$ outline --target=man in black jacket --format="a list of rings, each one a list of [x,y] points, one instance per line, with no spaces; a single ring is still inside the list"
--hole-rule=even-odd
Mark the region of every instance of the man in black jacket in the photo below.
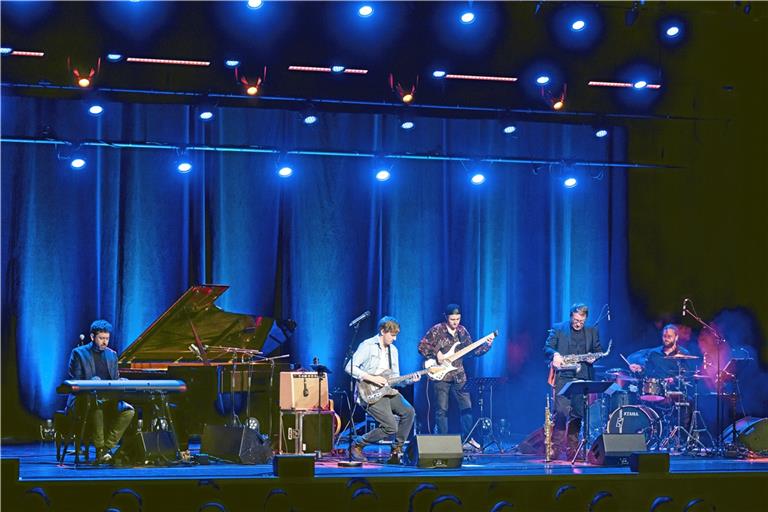
[[[571,458],[578,444],[578,436],[585,410],[584,400],[582,396],[577,396],[570,399],[556,395],[566,384],[574,380],[591,380],[594,376],[592,362],[578,363],[578,369],[561,369],[564,365],[563,356],[570,355],[602,352],[597,328],[584,326],[589,312],[587,305],[578,303],[570,307],[570,320],[554,325],[550,331],[544,347],[545,354],[555,373],[554,383],[555,395],[555,432],[554,439],[563,439],[563,431],[567,431],[566,457]]]

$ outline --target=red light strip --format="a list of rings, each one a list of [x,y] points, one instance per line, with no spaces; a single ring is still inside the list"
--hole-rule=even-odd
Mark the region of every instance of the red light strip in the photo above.
[[[367,74],[369,70],[365,69],[346,69],[345,68],[344,73],[355,74]]]
[[[293,71],[314,72],[331,72],[331,68],[327,67],[323,67],[301,66],[289,66],[289,70]]]
[[[588,86],[609,87],[626,88],[630,88],[634,87],[632,83],[618,82],[592,81],[588,81]],[[654,89],[658,89],[662,86],[659,84],[647,84],[644,88]]]
[[[512,82],[516,82],[518,79],[515,77],[493,76],[473,75],[450,74],[446,74],[444,78],[451,79],[471,80],[482,81],[491,81]]]
[[[21,51],[15,50],[11,52],[11,55],[16,56],[37,57],[44,57],[46,53],[42,52],[26,51]]]
[[[132,57],[128,57],[125,61],[130,62],[153,64],[180,65],[205,67],[210,65],[210,61],[201,61],[183,60],[167,59],[145,58]]]

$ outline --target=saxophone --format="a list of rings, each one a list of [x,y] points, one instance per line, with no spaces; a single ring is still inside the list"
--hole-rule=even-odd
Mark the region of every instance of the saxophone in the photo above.
[[[545,413],[544,430],[545,459],[545,463],[551,462],[553,453],[552,439],[553,425],[550,409],[550,398],[548,393],[546,399]]]
[[[578,370],[580,363],[585,362],[592,363],[598,359],[604,357],[610,353],[612,345],[612,340],[609,340],[609,344],[607,350],[604,352],[600,352],[581,354],[571,354],[563,356],[563,365],[556,371],[571,370]],[[548,384],[553,387],[555,383],[555,376],[556,370],[551,364],[548,379]]]

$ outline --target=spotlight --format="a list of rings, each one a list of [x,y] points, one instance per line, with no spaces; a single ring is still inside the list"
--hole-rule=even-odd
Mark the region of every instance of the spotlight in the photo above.
[[[389,84],[392,90],[403,103],[408,104],[412,103],[415,98],[415,92],[417,88],[418,84],[418,75],[416,76],[415,83],[410,89],[404,89],[400,83],[395,83],[393,74],[389,74]]]
[[[278,171],[278,175],[281,177],[285,178],[290,177],[293,173],[293,169],[289,166],[282,166]]]
[[[574,21],[571,26],[572,30],[575,31],[580,31],[584,29],[586,25],[586,24],[583,20],[579,19],[579,20]]]
[[[234,68],[240,65],[240,61],[235,59],[229,59],[225,61],[225,63],[226,67],[230,68]]]
[[[415,123],[414,122],[409,120],[401,121],[401,125],[400,125],[402,129],[409,130],[415,127]]]
[[[76,85],[81,88],[88,88],[93,85],[93,81],[100,69],[101,58],[96,59],[96,65],[90,68],[88,72],[83,71],[88,67],[84,66],[77,67],[72,65],[72,58],[68,56],[67,61],[68,69],[70,69],[74,77]]]
[[[577,185],[577,181],[576,178],[571,177],[567,177],[563,182],[564,187],[567,188],[573,188]]]
[[[516,126],[511,124],[508,124],[503,127],[503,133],[507,134],[511,134],[515,132],[516,130]]]
[[[607,136],[608,134],[608,130],[604,128],[600,128],[595,131],[595,136],[598,138],[603,138]]]
[[[358,15],[365,18],[370,17],[373,13],[374,12],[373,8],[369,5],[362,5],[358,10]]]
[[[668,37],[674,37],[678,36],[680,32],[680,28],[678,26],[674,25],[669,27],[668,27],[665,32]]]
[[[414,96],[412,93],[408,92],[407,92],[402,96],[401,100],[405,103],[407,104],[412,102],[414,98]]]
[[[249,80],[245,75],[240,73],[240,68],[238,66],[234,68],[235,79],[242,84],[245,92],[248,96],[256,96],[261,90],[261,86],[266,78],[267,68],[265,65],[263,73],[254,80]]]
[[[89,114],[93,116],[98,116],[102,114],[104,110],[103,106],[102,105],[93,103],[95,104],[90,105],[88,109]]]
[[[443,70],[434,70],[432,74],[434,78],[443,78],[446,76],[446,72]]]
[[[8,47],[3,47],[1,48],[0,49],[0,54],[5,55],[12,53],[12,48]]]
[[[316,115],[312,114],[308,114],[304,116],[303,122],[308,125],[311,125],[317,122],[318,119]]]
[[[122,60],[123,59],[123,55],[118,53],[110,53],[108,54],[107,55],[107,60],[111,62],[118,62]]]
[[[536,83],[540,85],[545,85],[550,82],[550,77],[546,75],[541,75],[536,78]]]
[[[385,181],[389,180],[391,176],[390,171],[389,171],[385,169],[382,169],[377,172],[375,176],[378,181]]]
[[[178,161],[177,165],[177,169],[179,173],[184,174],[189,173],[192,169],[192,164],[188,161],[186,159],[182,159]]]
[[[563,100],[562,99],[559,99],[555,100],[552,106],[553,109],[556,110],[561,110],[564,106],[565,104]]]
[[[258,86],[256,85],[248,85],[245,91],[248,96],[254,96],[258,94],[259,90]]]
[[[636,89],[640,89],[644,88],[648,85],[646,80],[639,80],[633,83],[633,87]]]
[[[255,10],[261,8],[263,5],[263,0],[248,0],[247,5],[249,9]]]
[[[199,114],[199,118],[204,121],[208,121],[212,119],[213,119],[214,115],[213,111],[210,109],[205,109],[201,110]]]
[[[486,181],[486,177],[483,174],[479,173],[475,173],[471,178],[471,183],[475,185],[479,185],[484,183]]]
[[[467,12],[462,13],[460,17],[460,21],[464,24],[469,24],[473,23],[475,19],[475,15],[474,13],[470,11],[465,11]]]
[[[331,71],[334,73],[343,73],[345,69],[345,67],[340,65],[335,65],[331,67]]]
[[[70,163],[70,167],[73,169],[79,170],[85,168],[87,164],[86,160],[84,158],[80,157],[75,157],[71,159]]]

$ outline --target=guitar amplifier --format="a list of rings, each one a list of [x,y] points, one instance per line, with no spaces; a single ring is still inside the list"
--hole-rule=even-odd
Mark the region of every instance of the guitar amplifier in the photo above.
[[[279,404],[281,410],[315,410],[319,407],[325,409],[329,408],[328,378],[325,374],[321,380],[316,372],[280,372],[280,397]]]
[[[285,454],[297,454],[312,453],[316,451],[323,453],[331,453],[333,446],[333,431],[332,433],[334,411],[311,411],[280,411],[279,452]]]

